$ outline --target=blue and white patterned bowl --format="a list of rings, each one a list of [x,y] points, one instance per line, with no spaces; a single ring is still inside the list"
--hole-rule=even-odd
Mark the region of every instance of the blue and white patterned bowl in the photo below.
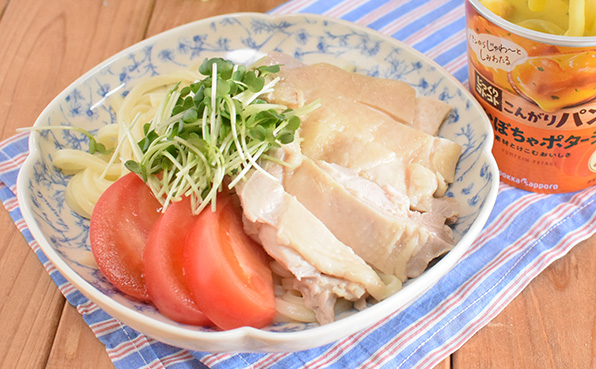
[[[124,95],[143,78],[181,68],[188,68],[199,64],[206,57],[217,56],[248,63],[273,50],[287,53],[306,63],[325,61],[338,65],[354,67],[356,72],[406,81],[415,87],[419,94],[440,98],[455,108],[439,134],[461,144],[464,150],[456,172],[456,180],[447,193],[459,201],[462,207],[461,216],[454,229],[458,242],[453,250],[418,278],[408,281],[403,289],[395,295],[362,311],[343,314],[336,322],[323,326],[315,324],[278,324],[264,329],[244,328],[221,332],[178,324],[164,317],[150,305],[131,300],[113,288],[89,260],[88,221],[79,217],[64,203],[64,191],[68,178],[50,164],[52,156],[59,147],[86,148],[86,142],[68,131],[45,131],[31,135],[29,156],[20,173],[18,181],[18,199],[25,219],[33,235],[44,252],[65,277],[86,296],[114,317],[137,330],[167,343],[194,350],[219,352],[244,351],[268,352],[302,350],[326,344],[370,326],[417,298],[451,269],[481,230],[494,204],[498,185],[497,167],[490,152],[493,138],[490,123],[479,105],[460,83],[437,65],[410,47],[376,32],[344,21],[313,15],[295,15],[273,16],[246,13],[221,16],[199,21],[173,29],[132,46],[99,65],[77,80],[52,101],[37,120],[35,126],[58,125],[74,125],[93,131],[106,124],[115,122],[115,113],[108,103],[109,97],[115,94]]]

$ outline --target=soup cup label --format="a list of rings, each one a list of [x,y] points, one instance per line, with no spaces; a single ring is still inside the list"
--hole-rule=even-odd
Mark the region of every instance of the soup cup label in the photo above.
[[[484,108],[492,124],[495,137],[493,153],[499,167],[502,181],[516,187],[535,192],[550,193],[572,192],[596,184],[596,45],[589,47],[579,47],[563,46],[539,42],[501,27],[506,21],[499,25],[488,19],[467,0],[466,8],[470,89]]]

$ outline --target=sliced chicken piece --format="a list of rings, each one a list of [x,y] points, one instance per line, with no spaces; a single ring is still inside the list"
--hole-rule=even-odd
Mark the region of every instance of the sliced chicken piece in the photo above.
[[[301,147],[303,154],[315,160],[323,160],[359,170],[367,170],[399,159],[404,164],[418,163],[429,169],[441,181],[448,184],[454,180],[455,168],[461,152],[461,145],[444,138],[432,136],[406,125],[398,123],[386,115],[359,104],[355,104],[339,95],[329,99],[332,103],[320,107],[303,118],[301,136],[303,140]],[[401,184],[392,184],[399,190],[405,186],[405,172],[396,172],[396,177],[401,179]],[[274,93],[272,101],[276,101]]]
[[[378,130],[375,133],[375,140],[391,150],[401,157],[408,163],[417,163],[422,165],[442,177],[446,183],[451,183],[454,181],[456,166],[462,151],[462,149],[460,145],[448,139],[429,135],[423,132],[408,126],[385,123],[378,126]]]
[[[410,124],[415,128],[434,136],[438,134],[439,129],[452,109],[450,105],[436,98],[424,96],[417,96],[415,91],[409,84],[399,81],[366,76],[357,73],[353,73],[329,64],[322,63],[309,66],[286,54],[278,52],[272,52],[255,64],[260,65],[281,65],[283,69],[280,76],[285,80],[276,87],[282,90],[278,99],[283,100],[293,108],[301,106],[305,98],[312,100],[319,98],[325,101],[326,95],[322,90],[317,88],[320,80],[325,80],[325,85],[335,93],[340,90],[343,95],[352,100],[369,106],[387,114],[396,120],[402,123]],[[300,69],[290,71],[287,69]]]
[[[455,223],[459,215],[459,204],[454,198],[448,197],[433,198],[429,199],[430,208],[427,212],[411,211],[405,204],[407,200],[404,195],[396,194],[391,191],[387,191],[375,183],[357,175],[352,170],[336,165],[318,161],[317,165],[339,182],[348,192],[381,211],[400,217],[407,217],[420,226],[426,228],[431,235],[431,242],[417,244],[406,267],[406,274],[409,279],[419,276],[426,268],[431,260],[444,254],[452,248],[454,244],[453,231],[448,225]]]
[[[410,212],[409,199],[405,193],[395,192],[393,190],[387,190],[386,187],[380,185],[375,181],[360,175],[357,171],[335,164],[322,161],[315,162],[319,168],[324,171],[348,191],[352,195],[384,212],[399,216],[407,216]]]
[[[391,207],[391,204],[385,204],[378,207],[372,205],[389,201],[384,191],[374,183],[361,178],[359,182],[367,182],[351,188],[360,191],[362,198],[351,194],[332,174],[334,169],[329,164],[321,162],[316,163],[305,157],[295,170],[285,170],[283,184],[287,192],[295,196],[309,210],[341,241],[350,247],[368,263],[384,273],[397,276],[403,283],[407,278],[407,264],[417,250],[440,250],[444,253],[453,247],[453,241],[447,242],[433,233],[427,228],[408,217],[409,210],[403,209],[404,217],[381,210],[383,206]],[[432,256],[430,252],[418,258],[422,260],[424,256]],[[323,170],[319,165],[324,166],[328,170]],[[358,181],[353,179],[352,184]],[[369,201],[364,200],[367,196]]]
[[[457,218],[459,211],[459,205],[455,199],[448,197],[443,197],[439,198],[435,198],[429,211],[424,213],[412,212],[410,219],[425,227],[437,238],[448,244],[454,244],[453,231],[447,224],[453,224]],[[445,254],[450,250],[446,248],[439,242],[420,244],[414,251],[412,258],[407,263],[406,273],[409,278],[413,278],[418,276],[426,270],[430,261]]]
[[[332,292],[334,296],[344,297],[352,301],[360,299],[365,291],[378,300],[384,298],[385,286],[375,271],[368,265],[347,246],[340,241],[309,211],[293,196],[287,194],[281,184],[276,178],[255,170],[247,181],[237,186],[246,222],[247,233],[258,240],[269,254],[294,274],[299,281],[303,281],[304,293],[311,293],[304,298],[308,301],[317,301],[316,309],[324,309],[316,313],[322,317],[333,316],[333,311],[324,310],[329,305],[321,302],[320,294],[334,286]],[[328,278],[344,282],[332,284]],[[316,287],[316,281],[321,281],[322,286]],[[281,165],[271,163],[274,168]]]
[[[267,66],[274,65],[280,65],[286,69],[290,69],[302,67],[307,66],[295,58],[285,53],[275,51],[271,51],[264,57],[254,63],[254,66],[258,66],[267,65]]]
[[[282,245],[277,240],[278,236],[276,228],[267,224],[251,222],[245,218],[245,228],[248,234],[263,245],[267,253],[271,256],[296,277],[293,283],[293,288],[301,292],[305,302],[305,306],[315,311],[319,324],[326,324],[335,321],[334,309],[337,298],[344,298],[351,301],[358,301],[364,297],[366,292],[365,288],[362,284],[353,282],[346,279],[325,275],[318,270],[293,248]]]
[[[412,126],[428,134],[435,136],[437,135],[442,124],[448,116],[452,109],[450,105],[440,100],[431,97],[419,96],[416,100],[415,117]]]
[[[406,181],[408,197],[411,203],[411,209],[423,212],[429,211],[432,205],[431,204],[438,189],[440,182],[431,170],[418,163],[413,163],[406,166]]]
[[[282,68],[278,76],[282,79],[276,86],[277,102],[286,104],[292,108],[299,107],[304,100],[310,102],[318,100],[324,105],[332,104],[332,98],[339,94],[352,102],[361,104],[388,115],[393,119],[403,123],[412,124],[415,118],[416,98],[416,92],[412,86],[402,81],[372,77],[344,70],[331,64],[321,63],[304,66],[297,66],[293,63],[288,67]],[[324,80],[324,88],[320,88],[322,84]],[[279,59],[278,57],[274,57],[274,61]]]
[[[436,231],[448,224],[454,224],[459,216],[459,204],[454,198],[446,197],[434,198],[430,200],[431,205],[428,212],[411,211],[410,207],[407,206],[409,198],[406,195],[389,191],[384,187],[377,184],[377,183],[359,175],[353,170],[334,164],[318,161],[317,165],[326,172],[343,186],[353,195],[382,211],[398,216],[411,218],[417,222]],[[451,230],[448,226],[445,240],[453,239]]]
[[[410,124],[415,128],[431,135],[437,135],[440,127],[452,109],[450,105],[436,98],[424,96],[416,96],[415,90],[409,85],[404,82],[367,76],[351,72],[329,64],[322,63],[309,66],[301,62],[287,54],[278,52],[271,52],[265,57],[258,61],[255,65],[281,65],[283,69],[280,75],[284,80],[278,88],[293,90],[309,91],[302,98],[306,97],[310,99],[325,98],[321,90],[312,91],[322,79],[326,80],[326,86],[336,92],[341,91],[343,95],[353,100],[379,110],[387,114],[398,121]],[[293,107],[301,106],[294,93],[289,93],[286,101]],[[303,69],[285,72],[289,69],[299,69]],[[398,109],[402,113],[397,113]],[[412,114],[412,105],[414,109]]]
[[[438,174],[418,163],[408,164],[394,152],[375,142],[368,143],[353,139],[346,135],[338,135],[332,144],[342,147],[344,151],[344,156],[331,155],[320,156],[324,159],[357,171],[360,175],[375,182],[382,187],[389,193],[405,208],[424,212],[428,211],[434,198],[443,196],[447,188],[447,182]]]

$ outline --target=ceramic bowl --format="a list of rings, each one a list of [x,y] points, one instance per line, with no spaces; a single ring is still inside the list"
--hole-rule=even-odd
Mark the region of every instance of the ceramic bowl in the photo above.
[[[454,228],[457,244],[448,254],[418,277],[407,282],[401,291],[389,298],[358,312],[352,311],[340,315],[334,323],[322,326],[317,324],[281,323],[260,329],[246,327],[227,331],[220,331],[178,324],[162,316],[152,305],[134,301],[113,288],[90,259],[88,232],[89,222],[78,216],[65,204],[64,193],[68,178],[50,164],[56,150],[65,147],[86,149],[86,141],[68,131],[45,131],[31,134],[29,155],[18,177],[18,199],[26,223],[43,251],[60,272],[82,293],[112,316],[135,329],[166,343],[193,350],[219,352],[270,352],[302,350],[326,344],[368,327],[416,299],[449,271],[467,249],[481,230],[494,204],[498,185],[498,171],[491,153],[493,137],[489,121],[481,108],[464,86],[435,63],[410,47],[376,32],[347,22],[322,16],[300,14],[276,16],[243,13],[215,17],[181,26],[145,40],[121,52],[92,69],[72,84],[53,100],[36,121],[35,126],[58,125],[80,126],[92,132],[104,125],[115,121],[115,113],[109,102],[112,96],[123,96],[137,83],[145,78],[180,68],[190,68],[200,64],[205,57],[221,56],[236,62],[248,63],[273,50],[287,53],[306,63],[327,62],[352,68],[358,73],[406,81],[416,88],[418,94],[437,97],[452,105],[453,111],[439,134],[461,144],[464,150],[456,171],[456,179],[447,192],[461,203],[461,216]]]

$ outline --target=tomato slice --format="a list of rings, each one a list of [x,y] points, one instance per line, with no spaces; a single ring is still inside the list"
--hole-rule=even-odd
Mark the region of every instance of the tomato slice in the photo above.
[[[208,207],[199,214],[189,233],[184,250],[184,267],[187,281],[199,307],[215,325],[224,330],[245,326],[250,326],[259,328],[271,324],[276,314],[272,277],[268,256],[260,246],[247,236],[243,228],[240,207],[232,196],[226,195],[217,198],[215,213]]]
[[[101,271],[114,286],[131,297],[141,300],[150,300],[143,274],[143,253],[147,236],[154,224],[159,218],[161,205],[151,192],[148,186],[135,173],[129,173],[110,185],[98,200],[95,206],[91,217],[89,234],[92,252]]]
[[[144,253],[145,279],[151,300],[162,314],[177,322],[188,324],[206,326],[212,324],[198,307],[189,289],[183,274],[183,261],[185,240],[195,219],[192,213],[190,198],[185,198],[181,201],[172,203],[154,226],[149,235]]]

